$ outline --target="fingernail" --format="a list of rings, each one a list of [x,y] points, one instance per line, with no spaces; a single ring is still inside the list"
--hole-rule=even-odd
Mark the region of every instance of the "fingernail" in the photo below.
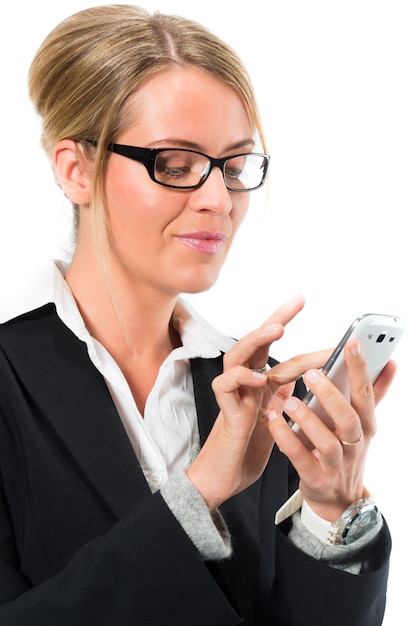
[[[310,370],[305,373],[304,377],[305,381],[309,384],[313,384],[317,382],[321,379],[323,375],[322,374],[319,370]]]
[[[353,339],[349,346],[350,351],[354,356],[358,356],[362,354],[362,347],[359,341]]]
[[[273,421],[273,420],[277,419],[278,415],[277,411],[271,410],[270,410],[266,412],[266,416],[269,421]]]
[[[284,410],[287,411],[293,412],[294,411],[298,408],[299,402],[296,398],[293,397],[289,397],[284,403]]]
[[[287,305],[292,305],[296,303],[302,302],[303,303],[305,302],[305,298],[304,297],[301,293],[296,293],[289,297],[285,303]]]
[[[275,334],[283,329],[281,324],[270,324],[272,325],[268,325],[263,328],[263,332],[268,335],[273,334]]]
[[[252,374],[254,378],[265,380],[267,379],[267,377],[265,373],[259,372],[252,370]]]

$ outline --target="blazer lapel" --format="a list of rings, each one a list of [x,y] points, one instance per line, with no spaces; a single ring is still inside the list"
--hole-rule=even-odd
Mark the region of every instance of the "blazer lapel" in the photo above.
[[[223,354],[218,357],[211,359],[195,358],[190,361],[193,380],[196,406],[200,435],[200,441],[203,446],[210,432],[214,422],[219,412],[219,408],[217,403],[211,386],[213,379],[221,373],[223,369]]]
[[[150,490],[102,376],[90,361],[85,344],[76,338],[57,316],[54,305],[49,304],[6,324],[7,332],[4,336],[3,343],[13,367],[25,388],[63,444],[88,479],[114,513],[120,518],[130,511],[142,498],[150,495]],[[205,442],[216,418],[219,410],[211,385],[213,379],[221,373],[223,368],[223,355],[213,359],[196,358],[191,360],[191,364],[201,444]]]
[[[103,378],[89,359],[85,344],[77,339],[66,327],[57,316],[53,305],[47,305],[8,324],[5,346],[12,365],[30,397],[85,475],[117,517],[121,518],[137,505],[141,497],[150,496],[150,491]]]

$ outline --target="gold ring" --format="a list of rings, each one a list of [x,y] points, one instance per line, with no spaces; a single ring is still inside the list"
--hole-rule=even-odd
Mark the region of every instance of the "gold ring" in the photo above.
[[[348,447],[357,445],[362,439],[363,437],[363,431],[361,431],[360,437],[356,440],[352,442],[347,442],[339,438],[339,440],[341,443],[343,445]]]

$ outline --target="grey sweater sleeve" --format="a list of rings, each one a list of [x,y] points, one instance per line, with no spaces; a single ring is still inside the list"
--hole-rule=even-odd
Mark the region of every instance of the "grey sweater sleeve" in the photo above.
[[[216,511],[211,515],[204,500],[184,472],[169,479],[161,489],[161,494],[170,509],[189,537],[204,560],[220,560],[230,557],[232,551],[230,534],[220,513]],[[343,545],[337,546],[326,544],[319,539],[303,525],[299,510],[292,515],[292,528],[288,538],[301,550],[316,559],[325,562],[330,566],[354,574],[363,573],[373,568],[368,556],[372,553],[370,549],[382,527],[382,520],[381,515],[377,526],[368,531],[364,536],[348,546]]]
[[[168,479],[161,489],[161,494],[166,503],[197,549],[204,560],[220,560],[231,556],[231,540],[229,532],[219,511],[215,511],[211,515],[204,500],[199,492],[188,478],[184,472]]]
[[[288,538],[300,549],[315,559],[325,562],[330,566],[334,568],[343,570],[352,574],[357,574],[364,573],[372,569],[372,552],[371,547],[375,542],[380,531],[383,523],[381,514],[379,515],[378,524],[370,529],[360,538],[349,545],[331,545],[323,542],[305,527],[301,519],[300,510],[292,515],[292,527]]]

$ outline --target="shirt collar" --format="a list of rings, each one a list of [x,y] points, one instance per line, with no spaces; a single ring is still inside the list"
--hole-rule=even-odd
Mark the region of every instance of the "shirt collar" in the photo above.
[[[177,331],[181,339],[183,345],[172,353],[173,358],[191,358],[195,357],[212,358],[217,356],[222,352],[228,351],[237,341],[219,332],[213,327],[201,316],[200,316],[185,298],[179,298],[174,309],[172,320],[172,324]]]
[[[64,277],[66,266],[62,261],[49,261],[30,278],[20,293],[1,302],[0,309],[0,323],[4,323],[24,314],[50,303],[55,304],[58,315],[65,325],[81,340],[90,343],[91,337],[86,328],[71,291]],[[234,345],[235,341],[212,327],[204,318],[199,315],[185,298],[179,298],[174,309],[172,320],[173,325],[181,337],[182,346],[173,351],[170,358],[174,359],[199,357],[208,358],[213,358],[228,350]]]

